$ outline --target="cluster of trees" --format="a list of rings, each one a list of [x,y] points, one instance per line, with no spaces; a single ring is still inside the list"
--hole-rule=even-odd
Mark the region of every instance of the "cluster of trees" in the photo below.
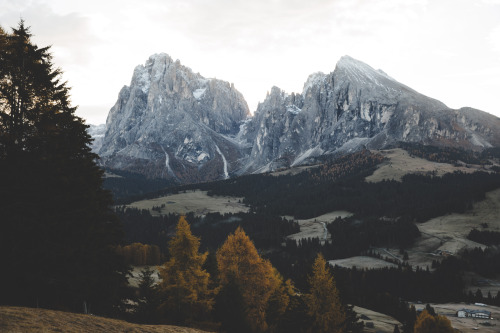
[[[497,306],[500,306],[500,291],[498,291],[494,297],[489,290],[485,296],[482,291],[479,287],[478,290],[477,288],[474,294],[472,290],[470,290],[467,294],[465,301],[468,303],[484,303]]]
[[[275,215],[250,213],[223,214],[217,213],[209,213],[202,217],[189,213],[186,217],[192,224],[193,233],[199,236],[203,235],[201,246],[203,250],[215,250],[222,244],[229,234],[235,231],[238,226],[244,228],[258,248],[275,248],[280,246],[286,236],[300,231],[298,223]],[[180,216],[176,214],[167,214],[159,216],[152,216],[148,210],[142,210],[123,206],[116,208],[116,213],[123,225],[125,236],[125,243],[130,244],[136,242],[158,245],[163,255],[168,255],[168,250],[166,246],[168,240],[175,231],[176,223]]]
[[[407,151],[410,155],[422,158],[431,161],[442,163],[456,164],[459,161],[470,164],[487,165],[492,163],[487,159],[500,158],[500,150],[497,148],[487,148],[481,152],[477,152],[460,148],[448,147],[441,147],[425,145],[419,143],[401,142],[397,145]]]
[[[346,177],[350,175],[356,174],[362,171],[372,170],[377,165],[384,161],[384,157],[380,154],[376,154],[364,149],[362,151],[343,156],[333,161],[322,164],[318,169],[309,169],[308,171],[313,179],[320,182],[329,181],[334,181],[338,179]]]
[[[97,157],[89,147],[91,140],[83,120],[75,115],[76,108],[70,105],[69,90],[65,82],[61,82],[61,71],[53,66],[49,47],[40,48],[31,41],[31,33],[22,20],[10,33],[0,28],[0,251],[2,270],[0,277],[0,303],[81,310],[83,302],[91,305],[93,313],[111,313],[120,302],[120,291],[126,283],[127,267],[112,248],[121,242],[121,225],[110,208],[111,195],[102,188],[102,170],[94,163]]]
[[[470,231],[467,237],[468,239],[476,242],[482,244],[489,246],[496,245],[500,245],[500,232],[491,231],[485,230],[479,230],[474,228],[474,229]]]
[[[500,271],[500,252],[498,248],[491,247],[484,249],[484,250],[478,247],[473,249],[464,249],[459,256],[449,257],[440,262],[433,263],[434,267],[452,266],[458,270],[463,271],[472,271],[486,277],[496,277]]]
[[[319,168],[311,168],[309,172],[276,176],[264,174],[242,176],[237,178],[211,183],[197,184],[197,187],[207,191],[211,195],[223,195],[244,197],[243,203],[249,205],[254,212],[270,215],[291,215],[297,218],[311,218],[337,210],[347,210],[361,217],[387,217],[419,222],[438,216],[453,212],[463,212],[471,208],[473,203],[484,199],[486,192],[500,187],[500,174],[496,173],[479,172],[468,174],[456,172],[439,177],[428,175],[405,175],[401,181],[385,181],[374,183],[368,183],[364,180],[372,171],[365,169],[355,169],[353,173],[336,179],[321,179]]]
[[[103,184],[103,188],[110,190],[113,194],[113,199],[116,204],[122,204],[125,200],[142,199],[145,194],[158,191],[167,187],[171,187],[176,185],[175,181],[158,178],[151,179],[141,174],[131,172],[122,170],[106,169],[107,172],[116,175],[114,176],[105,178]]]
[[[160,249],[157,245],[153,245],[138,243],[134,243],[122,246],[118,245],[115,249],[118,255],[122,257],[128,265],[136,265],[140,266],[149,265],[157,265],[161,264],[162,260],[162,255]]]
[[[451,325],[450,320],[445,316],[438,315],[434,313],[430,313],[427,309],[424,309],[418,317],[414,326],[414,333],[454,333],[455,331]]]
[[[200,239],[192,234],[190,226],[184,217],[181,217],[176,227],[176,233],[169,243],[169,260],[160,267],[161,282],[156,286],[152,284],[151,271],[143,271],[140,289],[140,300],[137,312],[144,319],[145,309],[157,315],[156,320],[167,323],[220,329],[227,332],[288,332],[292,328],[294,332],[335,332],[358,331],[363,327],[356,323],[357,319],[351,308],[342,305],[333,276],[324,258],[320,255],[315,259],[309,279],[308,292],[302,294],[295,287],[291,280],[285,280],[268,260],[262,258],[251,240],[241,228],[237,228],[216,251],[216,270],[211,274],[206,267],[209,252],[200,253]]]
[[[403,249],[411,246],[416,238],[420,237],[420,231],[414,223],[408,221],[374,219],[372,218],[359,219],[354,217],[343,219],[338,217],[334,222],[327,225],[327,228],[332,237],[332,246],[337,247],[339,252],[341,249],[358,248],[355,255],[366,250],[371,246],[395,246]]]

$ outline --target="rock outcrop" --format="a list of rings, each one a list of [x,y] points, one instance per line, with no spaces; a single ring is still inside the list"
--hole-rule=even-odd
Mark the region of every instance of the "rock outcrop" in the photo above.
[[[91,136],[93,140],[91,148],[92,148],[92,152],[97,153],[99,152],[102,146],[102,142],[103,142],[106,130],[106,124],[94,125],[90,124],[88,129],[87,131],[90,136]]]
[[[312,157],[344,151],[351,151],[363,148],[379,149],[399,141],[458,147],[469,149],[479,149],[500,145],[500,119],[484,112],[469,108],[454,110],[449,108],[441,102],[423,95],[396,81],[386,74],[348,56],[343,56],[331,74],[315,73],[310,76],[304,86],[302,94],[288,94],[274,86],[264,101],[260,103],[253,119],[246,125],[245,133],[248,143],[252,144],[251,163],[246,170],[250,172],[262,172],[282,167],[297,165]]]
[[[395,80],[386,74],[348,56],[342,57],[331,74],[316,73],[309,76],[301,93],[287,93],[274,86],[251,118],[245,100],[232,84],[214,79],[207,79],[185,67],[165,54],[151,56],[144,66],[136,67],[130,86],[123,87],[116,103],[110,111],[106,125],[107,130],[99,152],[104,166],[139,172],[151,177],[174,178],[184,183],[227,178],[232,174],[269,171],[284,167],[299,165],[319,156],[358,150],[363,148],[380,149],[401,141],[480,150],[487,147],[500,146],[500,118],[472,108],[451,109],[441,102],[423,95]]]
[[[238,133],[240,124],[249,114],[248,106],[241,93],[236,90],[233,85],[221,80],[205,78],[165,54],[152,55],[144,66],[140,65],[135,68],[130,86],[124,86],[120,92],[117,102],[110,111],[106,123],[107,128],[105,137],[99,153],[103,164],[108,167],[138,172],[152,177],[175,178],[182,182],[191,182],[227,178],[231,172],[240,167],[239,161],[247,152],[232,137]]]

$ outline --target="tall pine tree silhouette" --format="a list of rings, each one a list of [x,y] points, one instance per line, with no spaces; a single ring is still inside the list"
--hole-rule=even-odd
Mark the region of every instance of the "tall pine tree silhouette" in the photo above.
[[[110,312],[113,304],[118,304],[119,288],[124,286],[126,267],[111,248],[121,240],[122,232],[118,221],[111,211],[111,195],[102,189],[102,172],[95,163],[97,156],[90,151],[91,140],[83,120],[75,115],[76,108],[70,105],[69,88],[60,79],[62,70],[54,69],[49,47],[40,48],[32,42],[30,30],[21,22],[10,34],[0,29],[0,247],[0,254],[4,272],[0,276],[0,292],[4,303],[81,310],[83,302],[93,312]]]

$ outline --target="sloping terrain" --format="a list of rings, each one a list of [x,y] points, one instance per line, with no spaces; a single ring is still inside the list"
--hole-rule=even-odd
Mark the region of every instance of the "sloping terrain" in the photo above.
[[[250,209],[241,203],[241,198],[225,196],[208,196],[206,191],[195,190],[193,191],[187,191],[183,193],[174,194],[152,199],[143,200],[131,203],[127,207],[142,209],[148,209],[154,215],[167,214],[171,213],[180,214],[186,214],[190,212],[194,212],[198,216],[213,212],[218,212],[222,214],[229,213],[247,212]],[[157,210],[153,210],[153,207],[160,207],[159,211]]]
[[[358,315],[362,317],[361,320],[365,322],[364,332],[371,333],[379,332],[384,333],[393,333],[395,325],[398,325],[401,332],[402,324],[398,321],[390,316],[361,307],[355,306],[354,310]],[[368,323],[373,323],[373,328],[367,326],[367,325],[372,326]]]
[[[488,226],[487,230],[494,231],[500,231],[500,189],[486,193],[486,199],[475,204],[472,210],[462,214],[450,214],[434,218],[424,223],[418,224],[418,227],[422,234],[422,236],[408,252],[410,257],[409,263],[413,265],[418,265],[423,266],[430,265],[440,251],[446,251],[455,254],[459,251],[464,248],[484,247],[485,246],[471,241],[466,238],[469,232],[474,228],[482,229],[481,224],[486,223]]]
[[[94,316],[42,309],[5,306],[0,306],[0,332],[64,332],[68,333],[91,332],[129,332],[154,333],[158,332],[167,333],[203,333],[204,331],[191,328],[182,327],[167,325],[141,325],[129,323],[125,321]]]
[[[383,155],[387,160],[378,166],[377,170],[370,176],[366,177],[366,181],[371,182],[379,182],[383,180],[395,180],[400,181],[403,176],[410,173],[421,174],[427,174],[432,173],[438,176],[441,176],[447,173],[452,173],[458,171],[466,173],[471,173],[479,170],[480,166],[473,165],[468,167],[462,166],[457,166],[447,163],[439,163],[416,157],[411,156],[408,152],[400,148],[376,151],[373,151]]]
[[[331,236],[326,229],[326,224],[333,222],[337,217],[343,218],[348,217],[352,215],[352,213],[345,211],[336,211],[313,218],[309,219],[298,219],[297,221],[300,227],[300,232],[295,234],[290,235],[287,237],[291,239],[298,240],[308,238],[319,238],[323,242],[326,240],[330,240]],[[289,219],[293,219],[293,217],[286,217]]]

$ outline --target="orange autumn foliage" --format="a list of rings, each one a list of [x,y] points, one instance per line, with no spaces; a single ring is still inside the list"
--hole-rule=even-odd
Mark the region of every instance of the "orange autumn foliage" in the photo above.
[[[164,315],[168,322],[178,324],[189,324],[206,318],[213,306],[213,290],[210,290],[210,274],[205,270],[202,267],[206,260],[208,253],[199,254],[200,239],[192,235],[190,227],[185,218],[181,216],[176,229],[176,234],[173,239],[169,242],[169,252],[171,256],[169,261],[159,267],[160,275],[162,280],[159,285],[162,301],[160,305],[160,310]]]
[[[313,319],[313,324],[311,328],[311,332],[328,332],[339,333],[344,332],[346,317],[340,301],[334,278],[326,266],[326,259],[319,253],[313,265],[313,274],[309,277],[310,291],[305,297],[308,314]]]
[[[444,316],[439,315],[433,316],[429,314],[427,310],[424,310],[418,317],[414,327],[414,333],[453,333],[454,329],[452,328],[450,320]]]
[[[286,309],[289,300],[286,287],[281,289],[283,282],[279,274],[268,261],[261,258],[256,249],[253,243],[240,227],[233,234],[229,235],[226,241],[217,252],[217,259],[219,274],[221,288],[231,282],[236,283],[241,293],[245,308],[245,316],[246,322],[252,331],[256,332],[268,330],[269,326],[266,320],[266,312],[268,309],[268,302],[272,299],[274,310],[280,313]]]

